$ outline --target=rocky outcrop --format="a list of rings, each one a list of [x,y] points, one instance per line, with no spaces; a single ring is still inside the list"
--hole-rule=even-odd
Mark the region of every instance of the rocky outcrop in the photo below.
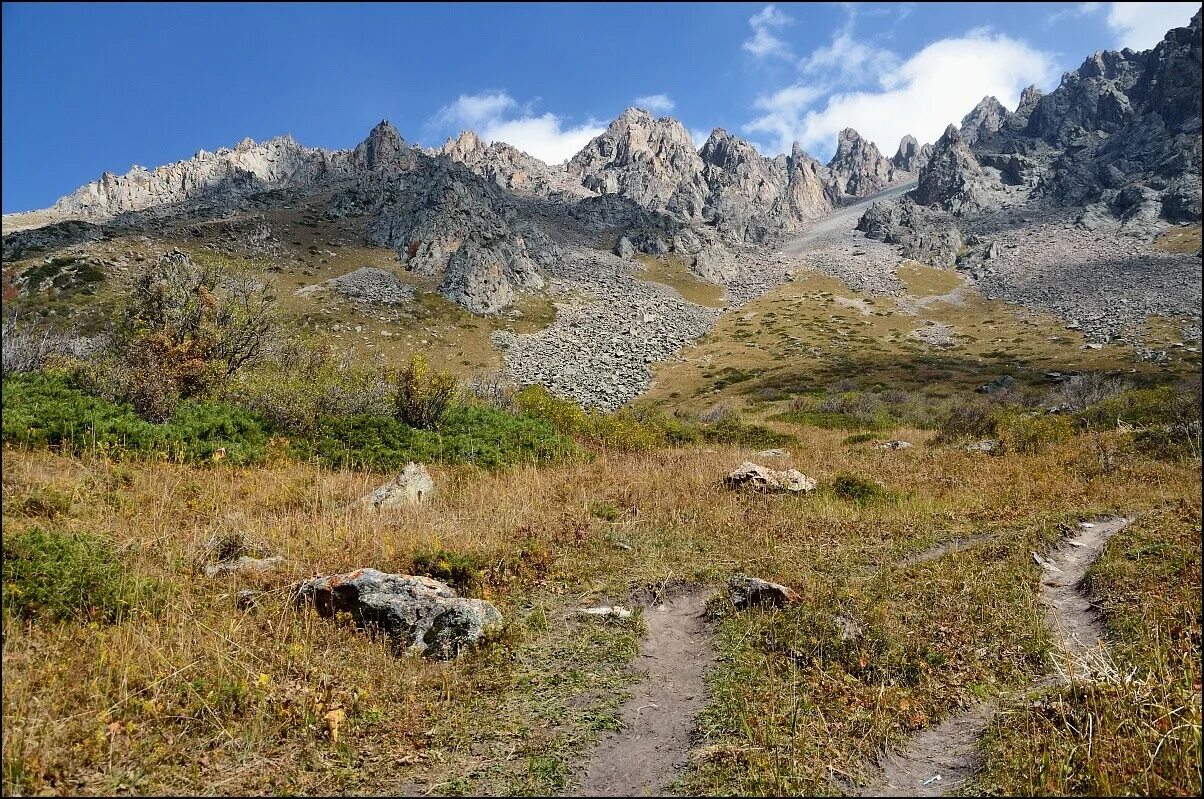
[[[994,96],[986,96],[961,120],[960,133],[967,145],[972,145],[980,139],[987,137],[1003,128],[1005,123],[1009,116],[1007,109]]]
[[[1157,196],[1157,204],[1144,202],[1143,214],[1154,213],[1171,221],[1188,222],[1200,220],[1201,170],[1201,19],[1198,11],[1188,27],[1171,30],[1154,49],[1138,53],[1128,50],[1095,53],[1077,71],[1065,74],[1058,88],[1036,101],[1024,133],[1051,146],[1057,153],[1049,174],[1038,191],[1068,205],[1101,204],[1124,216],[1134,196],[1132,186],[1143,186]]]
[[[362,498],[357,504],[368,505],[376,509],[399,507],[420,503],[430,498],[435,492],[435,483],[424,465],[411,462],[406,464],[397,477],[375,489],[372,493]]]
[[[836,153],[828,165],[831,175],[831,186],[836,195],[864,196],[879,191],[887,186],[894,178],[894,165],[883,157],[875,145],[850,128],[845,128],[839,135]]]
[[[809,493],[816,488],[817,482],[794,469],[776,470],[749,462],[745,462],[725,478],[725,484],[732,488],[747,488],[761,492]]]
[[[729,579],[728,587],[729,597],[736,609],[745,609],[753,607],[773,608],[802,602],[802,596],[787,586],[762,579],[743,575],[736,575]]]
[[[501,188],[524,195],[543,197],[558,193],[572,197],[586,197],[591,193],[568,175],[565,169],[551,166],[507,143],[496,141],[486,144],[474,131],[463,131],[457,138],[448,140],[432,154],[446,157],[460,164]]]
[[[689,218],[700,216],[706,192],[699,179],[703,164],[685,127],[679,121],[666,117],[656,119],[643,109],[629,108],[613,121],[605,132],[591,141],[567,163],[567,171],[591,191],[601,194],[619,194],[648,209],[663,210],[672,207],[677,214]]]
[[[345,159],[329,152],[302,147],[287,135],[259,143],[247,138],[233,148],[220,148],[214,154],[201,149],[192,158],[150,170],[136,165],[125,176],[106,172],[97,180],[86,185],[55,203],[50,210],[63,219],[107,220],[119,214],[161,206],[170,206],[213,194],[240,195],[272,188],[309,186],[330,173],[345,171]]]
[[[966,244],[958,227],[946,212],[919,206],[909,198],[905,197],[897,201],[874,202],[858,222],[857,229],[865,232],[867,237],[900,246],[904,257],[938,267],[951,267],[955,265]]]
[[[499,611],[486,600],[462,598],[445,583],[426,577],[383,573],[375,569],[363,568],[347,573],[315,578],[302,583],[296,594],[297,604],[312,604],[320,615],[330,617],[345,611],[358,627],[388,635],[399,650],[441,658],[450,658],[481,643],[501,628],[503,620]]]
[[[895,155],[891,160],[894,167],[898,170],[914,173],[918,172],[926,165],[932,154],[933,148],[931,144],[920,146],[917,140],[911,135],[905,135],[902,139]]]
[[[949,125],[940,140],[936,143],[931,158],[920,172],[917,187],[912,193],[916,203],[927,206],[938,207],[956,214],[981,209],[990,203],[994,181],[987,175],[956,127]]]

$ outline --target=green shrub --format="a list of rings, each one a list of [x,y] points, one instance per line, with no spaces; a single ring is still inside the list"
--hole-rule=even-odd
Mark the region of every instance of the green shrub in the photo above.
[[[842,442],[846,445],[853,445],[863,443],[874,440],[877,436],[871,432],[863,432],[847,436]]]
[[[69,512],[72,504],[71,497],[57,490],[46,487],[36,487],[21,504],[22,511],[28,515],[35,516],[43,516],[49,519],[54,519]]]
[[[413,428],[391,417],[370,414],[322,418],[312,439],[295,442],[294,452],[305,457],[318,457],[336,466],[362,467],[385,471],[401,468],[408,461],[427,462],[470,463],[489,468],[519,463],[543,462],[567,456],[574,451],[572,443],[561,436],[544,420],[510,414],[489,407],[456,405],[445,413],[442,428],[437,432]]]
[[[967,438],[994,438],[997,434],[997,422],[989,405],[984,402],[968,402],[953,406],[938,424],[938,434],[935,440],[939,443],[948,443]]]
[[[222,459],[235,464],[250,464],[264,459],[271,430],[264,421],[252,413],[225,405],[188,401],[181,403],[174,416],[164,423],[151,423],[139,417],[129,405],[120,405],[86,394],[69,384],[64,377],[49,373],[11,376],[3,382],[3,438],[4,442],[32,446],[56,446],[78,455],[85,451],[100,451],[115,457],[134,455],[192,462]]]
[[[95,535],[44,530],[36,528],[4,535],[3,542],[3,603],[6,616],[52,621],[73,620],[114,622],[138,610],[153,610],[162,591],[161,585],[136,577],[122,560],[113,542]]]
[[[412,559],[412,569],[414,574],[432,577],[461,590],[470,590],[480,585],[486,565],[481,557],[471,554],[451,552],[443,549],[438,549],[433,551],[416,553]]]
[[[593,446],[626,451],[638,451],[667,446],[708,442],[755,447],[773,447],[791,443],[795,440],[793,436],[776,432],[765,427],[743,422],[736,413],[725,412],[708,421],[679,417],[667,417],[660,413],[627,409],[606,413],[593,409],[585,410],[572,401],[554,396],[541,386],[529,386],[514,394],[513,403],[523,413],[546,420],[559,432]]]
[[[999,417],[997,423],[998,434],[1008,449],[1014,449],[1021,452],[1039,452],[1047,446],[1065,441],[1071,438],[1074,433],[1072,421],[1067,416],[1056,414],[1033,416],[1018,414],[1006,414]]]
[[[589,509],[592,516],[610,522],[616,521],[622,515],[620,510],[610,499],[591,502]]]
[[[846,473],[840,473],[833,478],[832,489],[836,496],[842,499],[860,504],[886,496],[886,491],[880,484],[857,475]]]
[[[457,387],[455,379],[449,372],[432,369],[422,354],[414,354],[406,366],[398,371],[394,414],[398,420],[413,427],[431,430],[439,426],[455,396]]]

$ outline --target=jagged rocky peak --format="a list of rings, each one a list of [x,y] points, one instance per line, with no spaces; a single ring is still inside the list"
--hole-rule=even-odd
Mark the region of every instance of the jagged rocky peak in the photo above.
[[[829,170],[804,151],[798,142],[793,142],[791,156],[787,159],[788,177],[785,202],[781,212],[788,230],[801,223],[812,221],[830,212],[832,207],[828,192]]]
[[[894,177],[894,165],[883,157],[874,143],[864,138],[853,128],[845,128],[839,135],[836,153],[828,165],[834,190],[840,195],[863,196],[883,189]]]
[[[620,194],[648,208],[664,209],[682,186],[693,182],[702,169],[702,162],[685,127],[677,120],[667,117],[657,119],[643,109],[629,108],[611,123],[607,130],[588,144],[566,164],[568,172],[579,179],[586,188],[601,194]]]
[[[57,218],[102,220],[123,213],[180,203],[222,189],[239,190],[257,190],[285,185],[299,175],[308,175],[307,165],[318,152],[297,144],[290,136],[280,136],[258,144],[247,137],[233,148],[221,148],[211,154],[202,150],[191,158],[149,170],[136,165],[124,176],[105,171],[99,180],[85,185],[56,202],[50,210]]]
[[[375,170],[396,165],[410,159],[409,149],[398,132],[388,120],[382,120],[370,132],[367,138],[356,147],[352,154],[352,162],[357,168]]]
[[[920,172],[917,187],[911,194],[919,205],[938,207],[954,213],[980,209],[986,203],[989,192],[989,182],[982,168],[959,129],[951,124],[935,145],[931,158]]]
[[[546,195],[553,191],[565,191],[578,194],[586,193],[574,182],[568,181],[563,171],[550,167],[542,161],[505,142],[496,141],[486,144],[474,131],[466,130],[454,139],[449,139],[437,150],[431,152],[435,155],[441,155],[462,164],[472,171],[503,188],[527,195]]]
[[[992,96],[986,96],[961,120],[961,133],[967,144],[971,145],[980,139],[999,131],[1004,125],[1008,117],[1009,113],[999,100]]]
[[[931,155],[933,148],[931,144],[920,146],[916,138],[908,134],[903,137],[895,154],[891,160],[893,165],[896,169],[916,174],[927,162]]]
[[[1124,217],[1163,218],[1178,222],[1198,221],[1201,216],[1201,16],[1198,11],[1188,26],[1170,30],[1154,49],[1138,53],[1129,50],[1095,53],[1078,70],[1065,74],[1058,88],[1037,100],[1023,134],[1041,140],[1062,153],[1038,190],[1066,204],[1103,206]],[[1135,208],[1133,197],[1142,198]]]

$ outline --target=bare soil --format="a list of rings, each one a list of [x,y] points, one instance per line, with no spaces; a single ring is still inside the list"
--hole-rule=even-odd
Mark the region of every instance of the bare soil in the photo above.
[[[638,657],[647,674],[621,709],[622,732],[608,734],[598,745],[574,796],[630,796],[661,795],[687,761],[696,727],[696,718],[705,705],[704,673],[714,657],[710,633],[703,613],[709,592],[695,589],[647,606],[642,613],[648,632]]]

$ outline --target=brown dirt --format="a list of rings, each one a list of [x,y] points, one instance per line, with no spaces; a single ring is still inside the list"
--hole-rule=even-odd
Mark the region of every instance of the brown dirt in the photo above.
[[[1087,570],[1100,556],[1108,539],[1134,520],[1127,517],[1107,517],[1081,523],[1076,531],[1046,558],[1037,559],[1044,572],[1041,585],[1041,600],[1046,608],[1046,622],[1054,633],[1061,658],[1056,659],[1057,671],[1054,677],[1038,681],[1032,688],[1045,688],[1069,678],[1107,667],[1102,647],[1102,629],[1093,605],[1080,589]],[[887,752],[879,759],[879,775],[859,792],[863,796],[942,796],[957,791],[980,766],[977,742],[996,712],[997,703],[983,702],[915,735],[899,753]],[[982,537],[977,536],[936,547],[908,560],[908,564],[930,560],[959,545],[958,550]]]
[[[1089,567],[1099,558],[1108,539],[1134,520],[1126,517],[1110,517],[1081,523],[1073,536],[1065,540],[1047,559],[1041,586],[1041,601],[1047,607],[1046,620],[1054,634],[1061,656],[1055,664],[1062,678],[1088,673],[1106,667],[1102,644],[1102,628],[1094,606],[1081,590],[1080,586]]]
[[[696,727],[696,717],[705,705],[704,673],[714,657],[710,636],[704,616],[705,604],[710,592],[694,590],[646,607],[642,615],[648,631],[638,658],[648,674],[620,710],[624,730],[609,734],[599,743],[574,795],[581,796],[629,796],[662,795],[688,757]]]

